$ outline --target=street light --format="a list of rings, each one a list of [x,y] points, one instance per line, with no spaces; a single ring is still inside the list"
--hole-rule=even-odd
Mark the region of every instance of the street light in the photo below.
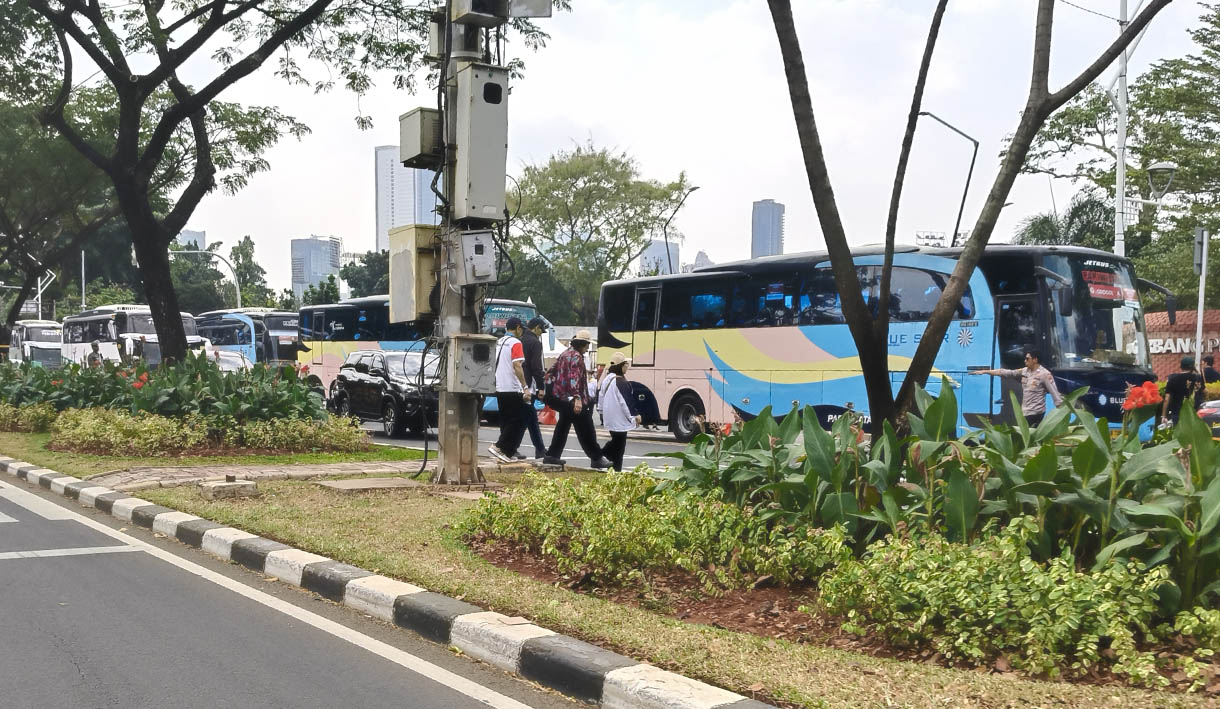
[[[1167,161],[1161,161],[1151,165],[1147,170],[1150,192],[1154,200],[1159,201],[1169,190],[1178,167],[1175,163]]]
[[[929,117],[970,141],[973,145],[972,156],[957,217],[953,231],[951,235],[950,246],[955,246],[958,236],[967,196],[980,142],[943,119],[928,111],[922,111],[917,115]]]
[[[212,251],[194,250],[169,250],[170,257],[180,254],[202,254],[215,257],[227,265],[230,269],[235,286],[237,303],[236,304],[238,309],[242,309],[240,286],[234,266],[224,257],[218,253]]]
[[[670,223],[691,193],[699,189],[699,186],[692,186],[685,193],[663,226],[663,234],[666,247],[668,267],[671,274],[675,272],[673,267],[672,258],[668,235],[668,227]]]

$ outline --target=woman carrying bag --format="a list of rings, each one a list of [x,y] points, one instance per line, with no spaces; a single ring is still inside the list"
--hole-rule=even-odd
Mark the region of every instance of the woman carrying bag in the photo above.
[[[603,455],[611,464],[614,470],[623,471],[623,460],[628,432],[634,430],[642,420],[636,409],[629,382],[624,378],[631,361],[620,352],[615,352],[611,357],[609,367],[599,386],[597,402],[602,416],[603,424],[609,433],[610,440],[603,448]]]

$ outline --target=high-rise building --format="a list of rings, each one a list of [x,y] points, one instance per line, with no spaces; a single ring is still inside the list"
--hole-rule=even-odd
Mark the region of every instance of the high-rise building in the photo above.
[[[183,229],[178,235],[177,240],[184,248],[190,244],[194,244],[194,248],[200,250],[206,250],[207,246],[206,231],[196,231]]]
[[[329,275],[334,275],[338,280],[341,262],[342,240],[336,237],[311,235],[311,238],[295,239],[291,241],[292,290],[299,301],[310,284],[316,286],[324,283]]]
[[[436,212],[437,198],[431,187],[435,172],[428,170],[404,167],[399,160],[399,146],[390,145],[375,147],[376,251],[389,250],[388,232],[393,228],[415,224],[439,224],[439,218]]]
[[[679,252],[679,244],[671,242],[667,244],[665,240],[652,239],[641,254],[639,261],[639,272],[643,275],[661,275],[679,272],[680,267]]]
[[[752,218],[751,258],[782,254],[784,250],[784,205],[771,199],[765,199],[753,202]]]

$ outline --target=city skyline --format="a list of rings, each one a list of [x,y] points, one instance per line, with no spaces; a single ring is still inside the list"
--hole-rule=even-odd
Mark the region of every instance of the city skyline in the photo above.
[[[784,252],[785,205],[772,199],[764,199],[753,202],[751,218],[751,249],[750,258],[756,258],[781,254]]]
[[[432,190],[433,171],[404,167],[399,159],[399,145],[383,145],[375,147],[375,161],[374,198],[376,215],[374,249],[380,251],[389,249],[388,231],[397,227],[415,224],[437,224],[438,220],[435,210],[438,201]]]
[[[310,237],[293,239],[290,246],[291,264],[291,287],[295,297],[300,301],[304,292],[311,285],[316,286],[326,281],[328,276],[333,275],[338,281],[341,264],[342,240],[333,236],[310,235]]]

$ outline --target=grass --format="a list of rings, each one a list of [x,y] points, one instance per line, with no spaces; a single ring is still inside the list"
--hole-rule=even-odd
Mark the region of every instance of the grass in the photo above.
[[[84,479],[117,470],[134,467],[155,466],[171,467],[213,465],[282,465],[350,462],[419,460],[423,451],[386,446],[374,446],[368,451],[360,453],[305,453],[278,455],[216,456],[105,456],[48,450],[46,446],[52,434],[0,433],[0,454]]]
[[[511,616],[525,616],[544,626],[749,696],[753,688],[767,697],[803,707],[882,706],[927,707],[1028,707],[1032,706],[1121,707],[1203,706],[1205,698],[1130,689],[1040,681],[877,658],[689,624],[657,614],[558,588],[493,566],[465,548],[454,536],[450,526],[472,503],[418,492],[339,494],[303,481],[260,482],[264,496],[257,500],[204,500],[187,487],[140,492],[150,501],[230,525],[418,585]],[[498,481],[513,484],[519,477],[505,474]]]

